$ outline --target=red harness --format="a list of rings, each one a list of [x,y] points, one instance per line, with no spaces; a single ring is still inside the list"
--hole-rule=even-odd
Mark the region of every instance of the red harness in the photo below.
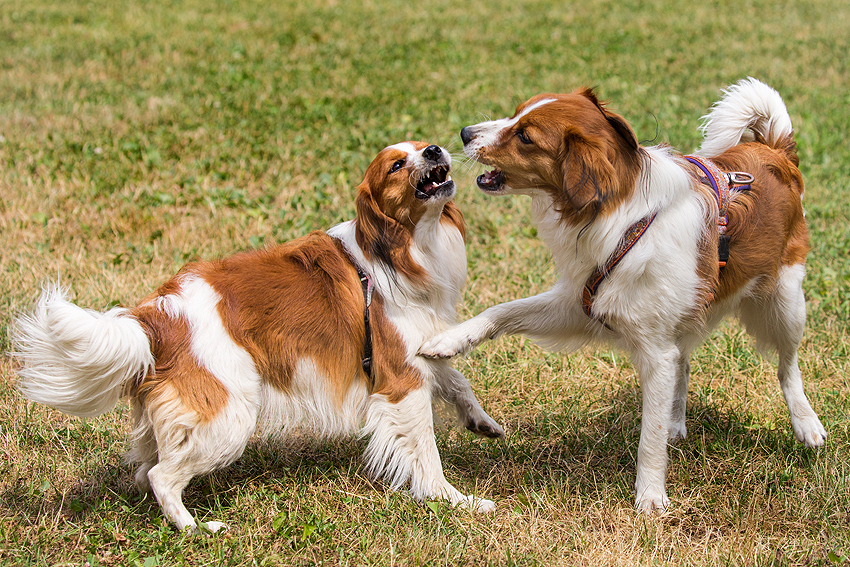
[[[718,261],[721,268],[725,266],[729,257],[729,237],[726,233],[728,222],[728,208],[732,190],[749,190],[755,177],[749,173],[737,172],[724,173],[711,160],[695,155],[682,156],[698,167],[702,174],[698,178],[700,182],[713,188],[717,199],[719,212],[717,225],[719,234]],[[657,211],[640,219],[627,229],[615,250],[602,266],[597,266],[585,284],[582,294],[582,309],[588,317],[595,319],[609,329],[611,329],[603,317],[592,315],[592,306],[599,287],[625,255],[637,242],[649,227],[656,215]]]
[[[657,213],[657,211],[642,218],[633,224],[627,229],[615,250],[602,266],[597,266],[585,284],[582,294],[582,307],[585,314],[589,317],[594,318],[610,329],[608,325],[602,317],[593,317],[592,312],[592,305],[599,287],[604,280],[645,232],[653,221]]]
[[[731,196],[731,191],[749,190],[754,179],[752,174],[740,172],[732,172],[726,173],[722,171],[711,161],[703,157],[695,155],[687,155],[683,158],[696,165],[702,173],[698,178],[700,182],[711,187],[714,191],[717,199],[719,212],[717,225],[719,234],[718,251],[718,260],[721,268],[725,267],[729,257],[729,237],[726,233],[728,222],[728,207]]]

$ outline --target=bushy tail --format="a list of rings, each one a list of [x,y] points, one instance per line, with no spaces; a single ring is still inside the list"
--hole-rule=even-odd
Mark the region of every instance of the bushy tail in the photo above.
[[[697,153],[709,158],[720,154],[743,141],[759,141],[777,149],[781,148],[793,152],[793,158],[796,162],[796,147],[793,143],[793,131],[791,121],[785,105],[779,93],[767,85],[753,78],[748,78],[739,82],[725,90],[722,99],[713,105],[708,115],[703,117],[701,129],[705,139]]]
[[[26,398],[55,408],[67,414],[84,417],[100,415],[113,407],[121,396],[126,382],[143,377],[154,365],[148,338],[139,322],[125,308],[114,308],[102,313],[80,308],[66,299],[64,291],[58,287],[51,287],[44,290],[33,313],[20,316],[15,322],[12,332],[13,354],[21,363],[18,388]]]

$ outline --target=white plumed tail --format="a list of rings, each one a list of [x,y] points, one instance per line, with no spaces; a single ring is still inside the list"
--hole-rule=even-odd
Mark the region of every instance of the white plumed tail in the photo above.
[[[705,138],[697,154],[707,157],[714,157],[739,144],[749,132],[754,133],[772,147],[776,147],[777,142],[793,134],[791,120],[781,96],[769,86],[753,78],[748,78],[739,82],[725,90],[722,99],[713,105],[708,115],[703,116],[701,130]]]
[[[18,387],[26,398],[55,408],[67,414],[84,417],[100,415],[113,407],[121,396],[126,382],[143,377],[154,365],[148,338],[139,322],[125,308],[114,308],[104,313],[80,308],[66,299],[64,291],[57,286],[44,290],[33,313],[20,316],[15,322],[12,332],[13,354],[20,362]]]

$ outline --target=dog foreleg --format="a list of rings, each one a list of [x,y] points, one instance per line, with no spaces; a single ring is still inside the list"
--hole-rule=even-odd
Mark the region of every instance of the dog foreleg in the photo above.
[[[503,438],[505,434],[503,428],[484,411],[474,394],[468,381],[463,374],[444,363],[434,363],[434,366],[441,366],[435,369],[436,378],[435,389],[435,394],[456,408],[459,422],[470,431],[480,436],[491,438]]]
[[[579,322],[586,323],[586,319],[575,302],[568,302],[562,290],[554,289],[544,293],[494,306],[474,317],[437,335],[424,343],[418,353],[427,358],[449,358],[467,353],[488,339],[494,339],[505,334],[509,335],[520,334],[545,342],[558,343],[568,340],[570,335],[581,333],[584,328]]]
[[[641,436],[638,450],[636,487],[636,506],[639,511],[649,513],[655,510],[665,510],[669,505],[665,487],[667,467],[667,445],[670,426],[671,413],[679,361],[679,350],[673,345],[666,346],[647,343],[633,353],[633,361],[639,372],[642,396]]]
[[[439,454],[436,444],[433,425],[431,388],[424,387],[409,392],[400,402],[392,403],[384,396],[376,394],[371,395],[362,436],[371,435],[365,451],[366,467],[371,476],[385,478],[393,489],[399,489],[409,480],[411,497],[420,502],[429,499],[444,499],[456,505],[480,512],[494,511],[495,505],[492,501],[462,494],[445,479]]]

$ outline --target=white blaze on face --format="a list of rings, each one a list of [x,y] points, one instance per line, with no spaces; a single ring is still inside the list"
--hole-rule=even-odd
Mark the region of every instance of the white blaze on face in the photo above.
[[[512,127],[527,114],[536,109],[555,100],[551,98],[544,98],[526,107],[517,115],[512,118],[507,118],[480,123],[471,127],[473,137],[468,144],[464,146],[464,152],[471,158],[476,159],[478,153],[481,149],[495,144],[504,130]]]
[[[388,146],[385,150],[396,149],[404,152],[408,154],[412,154],[417,152],[417,151],[414,145],[408,142],[404,142]]]
[[[407,153],[408,163],[413,165],[414,169],[418,172],[426,172],[431,164],[427,164],[422,155],[423,151],[431,145],[427,146],[418,151],[414,145],[408,142],[403,142],[389,146],[384,149],[395,149]],[[443,164],[451,167],[451,155],[440,146]]]

